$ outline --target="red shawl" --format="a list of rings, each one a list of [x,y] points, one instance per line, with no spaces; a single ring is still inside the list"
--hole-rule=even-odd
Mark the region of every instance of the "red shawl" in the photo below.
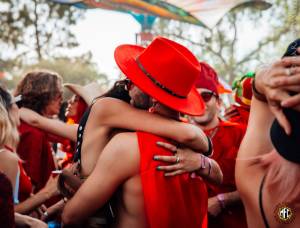
[[[172,155],[171,152],[156,146],[156,141],[167,141],[164,139],[148,133],[137,132],[141,158],[140,159],[140,172],[144,197],[144,202],[147,221],[150,228],[181,228],[185,227],[192,228],[203,228],[207,226],[206,213],[207,215],[207,192],[205,184],[201,178],[190,178],[190,174],[185,174],[172,177],[165,177],[163,172],[157,171],[156,167],[163,163],[153,160],[153,155]]]

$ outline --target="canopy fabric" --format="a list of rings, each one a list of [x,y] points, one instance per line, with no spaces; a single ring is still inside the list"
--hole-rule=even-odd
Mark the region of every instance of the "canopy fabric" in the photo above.
[[[100,8],[124,12],[132,14],[148,14],[164,18],[176,20],[206,27],[213,28],[227,12],[233,8],[242,4],[246,4],[254,6],[260,6],[262,10],[268,8],[272,5],[263,0],[167,0],[163,1],[157,0],[51,0],[55,2],[73,5],[82,8]]]

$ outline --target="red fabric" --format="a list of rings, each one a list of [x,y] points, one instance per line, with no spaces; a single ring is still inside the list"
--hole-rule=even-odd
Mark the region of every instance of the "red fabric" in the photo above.
[[[148,224],[150,228],[181,228],[185,227],[192,228],[203,228],[207,226],[206,216],[207,214],[207,193],[206,186],[200,177],[192,179],[189,174],[185,174],[173,177],[165,177],[162,172],[157,171],[156,168],[158,165],[163,163],[153,160],[154,154],[167,155],[171,155],[172,153],[156,146],[156,141],[167,141],[152,134],[137,132],[140,152],[140,172],[144,197],[145,211]]]
[[[194,87],[195,81],[200,73],[200,65],[196,57],[185,47],[171,40],[161,37],[157,37],[145,48],[135,45],[121,45],[116,48],[114,54],[117,65],[122,71],[140,90],[159,101],[161,103],[179,112],[190,115],[201,115],[205,110],[205,105],[199,94]]]
[[[19,177],[19,193],[18,198],[20,202],[24,201],[25,200],[30,197],[30,196],[32,192],[32,184],[30,178],[26,173],[23,167],[22,161],[17,162],[19,163],[20,176]],[[13,149],[10,147],[6,145],[5,144],[5,148],[9,151],[13,153],[14,153]]]
[[[22,122],[19,128],[20,136],[20,141],[18,147],[17,152],[22,160],[24,161],[23,165],[26,172],[31,179],[32,183],[35,187],[35,192],[43,188],[47,182],[47,181],[51,174],[51,171],[55,169],[51,148],[48,139],[47,134],[42,131],[27,124]]]
[[[32,184],[29,176],[27,175],[25,170],[24,170],[22,162],[20,160],[19,165],[20,172],[19,183],[19,201],[22,202],[28,198],[29,198],[32,192]]]
[[[236,89],[234,99],[235,97],[235,101],[241,105],[250,108],[250,104],[246,102],[246,103],[242,100],[244,99],[249,102],[251,101],[253,93],[252,92],[252,84],[253,78],[245,77],[239,82],[239,86],[240,87]],[[241,89],[242,90],[240,93],[239,88]]]
[[[79,98],[77,107],[76,116],[73,117],[73,118],[75,122],[75,123],[79,123],[80,121],[80,120],[88,107],[85,101],[80,97]]]
[[[245,132],[245,127],[241,124],[224,121],[220,120],[220,124],[218,125],[217,130],[215,134],[212,138],[212,140],[214,151],[212,158],[217,161],[223,173],[223,183],[218,186],[210,184],[207,184],[208,190],[208,196],[211,197],[216,196],[217,194],[229,192],[236,191],[235,178],[235,163],[238,151],[240,144]],[[228,207],[216,218],[209,217],[208,223],[208,227],[212,228],[213,227],[219,228],[222,227],[227,227],[240,228],[247,227],[245,213],[242,204],[237,204]],[[205,132],[209,135],[213,133],[215,129],[210,130]]]
[[[219,83],[217,74],[215,70],[208,64],[204,62],[200,62],[201,68],[201,72],[197,78],[195,84],[196,88],[204,88],[214,92],[214,93],[218,94],[218,85]]]
[[[6,176],[6,175],[1,172],[0,173],[0,220],[1,228],[13,228],[15,227],[14,214],[13,195],[12,185],[11,185],[10,181]]]
[[[246,126],[248,125],[248,121],[250,112],[249,108],[242,106],[233,105],[228,109],[227,109],[225,113],[225,117],[228,121],[237,123],[242,124]]]

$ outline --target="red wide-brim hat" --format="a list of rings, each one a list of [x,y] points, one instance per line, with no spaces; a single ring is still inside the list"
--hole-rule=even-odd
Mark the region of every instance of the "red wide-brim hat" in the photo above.
[[[191,85],[189,90],[184,98],[180,98],[169,93],[156,84],[155,81],[151,80],[141,68],[138,64],[137,60],[141,54],[147,49],[140,46],[134,45],[121,45],[116,48],[114,56],[116,63],[124,74],[140,89],[145,93],[152,97],[161,103],[172,109],[187,115],[193,115],[198,116],[203,114],[205,110],[205,105],[202,99],[194,86],[194,79],[187,79]],[[176,69],[176,51],[175,52],[175,56],[171,56],[172,60],[170,61],[174,61],[173,69],[161,69],[161,71],[170,71],[165,75],[169,74],[167,79],[162,79],[174,85],[176,82],[175,88],[177,87],[180,92],[181,86],[185,88],[185,78],[191,78],[186,75],[177,75],[174,69]],[[167,52],[157,50],[156,58],[162,59]],[[156,75],[150,75],[153,77],[160,78],[160,76]],[[152,64],[150,64],[151,67],[159,67]],[[200,67],[197,72],[201,73],[200,72]],[[165,83],[162,85],[168,87]],[[159,74],[159,70],[155,73]],[[196,79],[198,75],[195,75],[195,79]],[[162,38],[168,41],[168,39]],[[182,55],[179,52],[178,55]],[[180,65],[182,63],[177,63]]]

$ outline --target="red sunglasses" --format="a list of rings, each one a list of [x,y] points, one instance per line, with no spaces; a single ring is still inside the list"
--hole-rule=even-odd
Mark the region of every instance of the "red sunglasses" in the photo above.
[[[205,102],[209,102],[214,95],[217,99],[218,95],[217,94],[211,91],[204,91],[200,93],[201,96],[204,101]]]

